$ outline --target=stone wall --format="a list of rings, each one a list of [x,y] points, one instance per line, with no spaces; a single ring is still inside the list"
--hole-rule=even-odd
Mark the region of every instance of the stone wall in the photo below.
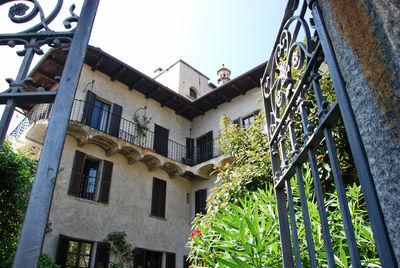
[[[319,0],[318,2],[322,10],[324,18],[346,86],[365,149],[390,238],[398,263],[400,263],[400,230],[399,226],[400,210],[400,103],[400,1],[390,0]]]

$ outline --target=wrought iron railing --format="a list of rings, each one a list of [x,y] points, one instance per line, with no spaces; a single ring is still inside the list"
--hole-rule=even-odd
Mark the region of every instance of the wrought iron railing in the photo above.
[[[342,174],[344,173],[343,156],[339,160],[337,147],[347,143],[342,133],[340,140],[333,130],[341,127],[338,120],[343,120],[363,193],[380,259],[383,267],[396,267],[391,247],[383,219],[380,215],[380,210],[373,183],[355,122],[352,111],[331,44],[329,40],[317,1],[294,1],[289,1],[281,27],[261,82],[263,93],[275,190],[276,194],[283,262],[284,267],[318,267],[323,266],[336,267],[337,255],[341,258],[350,259],[352,267],[361,267],[362,265],[359,252],[351,215],[346,197],[346,189]],[[332,231],[332,221],[328,217],[326,206],[326,197],[333,193],[335,188],[339,204],[341,216],[348,251],[339,253],[333,246]],[[306,194],[305,185],[306,178],[305,171],[307,167],[312,173],[312,193],[318,204],[319,219],[310,217],[308,202],[310,193]],[[313,237],[312,223],[320,224],[325,252],[324,258],[317,258],[315,243],[321,243]],[[325,59],[330,71],[329,79],[323,79]],[[307,248],[308,256],[301,249],[304,244]],[[297,184],[298,194],[292,190]],[[312,14],[309,14],[308,3],[312,9]],[[322,161],[320,157],[326,157],[326,162]],[[351,179],[357,181],[354,174]],[[329,167],[324,169],[324,164]]]
[[[139,129],[138,125],[134,122],[118,116],[119,128],[114,136],[120,139],[135,145],[160,154],[177,162],[192,166],[216,157],[222,155],[219,149],[216,145],[216,139],[199,147],[197,146],[194,147],[192,153],[188,155],[187,147],[175,141],[168,139],[164,140],[156,137],[154,131]],[[97,110],[101,115],[99,120],[105,120],[101,124],[88,120],[85,116],[85,109],[89,105],[86,101],[78,100],[74,100],[73,106],[70,116],[70,121],[82,123],[103,132],[108,134],[112,133],[110,124],[111,118],[116,116],[112,112],[96,107]],[[52,108],[52,104],[41,104],[36,106],[27,114],[30,124],[42,119],[46,119],[50,117]]]

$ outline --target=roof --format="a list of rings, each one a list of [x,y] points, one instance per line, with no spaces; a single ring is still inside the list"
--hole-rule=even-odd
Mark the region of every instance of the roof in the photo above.
[[[116,80],[126,85],[128,90],[136,90],[141,93],[147,98],[151,98],[160,103],[162,107],[168,107],[175,111],[175,113],[187,119],[192,120],[196,117],[212,109],[216,109],[220,105],[226,102],[230,102],[234,98],[240,95],[244,95],[248,91],[259,86],[259,82],[265,69],[266,63],[261,64],[223,85],[216,88],[207,94],[193,101],[190,100],[119,60],[97,47],[88,46],[85,63],[90,66],[93,71],[97,70],[109,76],[112,81]],[[58,82],[54,77],[61,76],[64,64],[66,59],[65,48],[60,47],[51,51],[45,55],[41,61],[33,70],[30,75],[36,82],[28,87],[27,91],[36,91],[38,87],[43,87],[47,92]]]

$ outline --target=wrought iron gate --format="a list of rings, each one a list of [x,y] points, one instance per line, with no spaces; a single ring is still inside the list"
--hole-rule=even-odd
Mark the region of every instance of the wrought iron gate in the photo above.
[[[335,141],[331,129],[336,126],[338,121],[342,120],[345,127],[364,197],[379,256],[383,267],[397,267],[371,174],[363,146],[346,90],[326,28],[317,1],[301,1],[289,0],[277,38],[261,82],[264,99],[265,110],[276,196],[284,267],[302,266],[298,232],[300,223],[304,228],[310,267],[318,267],[306,194],[304,187],[304,171],[306,164],[311,171],[313,192],[317,201],[320,222],[322,231],[327,263],[329,267],[336,267],[326,208],[324,203],[325,195],[321,182],[324,182],[316,153],[325,150],[325,156],[329,156],[330,167],[339,202],[352,267],[361,267],[359,252],[346,197],[345,187],[343,183],[341,165],[338,159]],[[321,72],[328,69],[336,97],[332,97],[325,87],[321,87]],[[292,187],[296,184],[298,188],[299,201],[293,199]],[[302,216],[295,213],[295,208],[299,204]]]
[[[80,17],[74,13],[74,5],[70,9],[71,16],[64,20],[64,27],[70,30],[72,22],[77,22],[76,28],[68,31],[52,31],[49,25],[59,13],[63,4],[63,0],[51,1],[46,5],[55,5],[50,14],[46,15],[42,7],[37,0],[21,0],[11,6],[10,4],[16,0],[0,0],[0,7],[10,5],[8,16],[13,23],[21,23],[34,22],[34,19],[38,19],[38,23],[32,27],[18,33],[0,34],[0,45],[17,46],[23,46],[22,50],[16,53],[24,58],[15,81],[11,79],[7,80],[10,86],[8,90],[0,94],[0,104],[7,104],[0,125],[0,146],[3,142],[16,105],[26,104],[49,103],[54,102],[54,107],[45,138],[29,202],[14,261],[13,267],[36,267],[40,255],[56,177],[73,101],[95,16],[99,2],[99,0],[84,0]],[[33,58],[35,54],[42,55],[41,46],[46,45],[54,47],[70,43],[68,54],[58,89],[53,91],[46,91],[39,87],[33,93],[26,90],[28,83],[35,83],[32,79],[27,77]]]

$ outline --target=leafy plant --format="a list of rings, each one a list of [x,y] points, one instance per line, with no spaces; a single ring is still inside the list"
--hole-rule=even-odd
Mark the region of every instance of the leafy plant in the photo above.
[[[33,181],[37,165],[37,160],[30,155],[28,151],[25,152],[13,151],[10,143],[5,140],[0,152],[0,175],[1,173],[0,185],[0,267],[7,267],[11,266],[16,249],[27,205],[29,199],[29,195]]]
[[[151,122],[151,117],[149,118],[145,115],[140,116],[136,114],[133,116],[133,120],[136,125],[136,134],[139,138],[142,137],[146,137],[146,131],[150,130],[149,129],[149,127],[148,127]]]
[[[41,268],[61,268],[61,266],[56,264],[54,260],[50,258],[47,254],[43,253],[41,253],[39,261],[39,263],[38,267]]]
[[[126,242],[126,233],[124,232],[115,232],[108,234],[104,242],[107,242],[111,244],[111,252],[114,257],[114,261],[110,263],[112,268],[116,268],[131,267],[134,259],[134,253],[131,244]]]
[[[234,125],[229,126],[230,122],[229,118],[225,117],[221,119],[222,134],[219,142],[222,152],[233,159],[229,163],[218,167],[218,178],[220,185],[212,190],[207,200],[206,213],[197,215],[193,223],[194,231],[188,243],[191,249],[189,257],[194,267],[272,267],[282,267],[281,254],[274,188],[271,181],[272,175],[267,137],[262,133],[263,123],[262,118],[257,118],[252,126],[243,130]],[[354,176],[346,185],[346,192],[362,263],[364,266],[381,267],[379,261],[361,189],[357,183],[358,179]],[[349,253],[340,212],[337,195],[333,186],[325,187],[325,203],[336,262],[338,267],[348,267],[350,263]],[[308,166],[304,164],[303,171],[303,176],[312,231],[318,266],[327,266],[318,207],[315,196],[311,172]],[[309,261],[301,203],[295,176],[290,182],[296,218],[302,263],[305,267],[309,266]],[[323,161],[319,161],[319,173],[326,172],[329,176],[323,177],[324,183],[332,185],[330,167]],[[349,169],[354,169],[349,160]]]

